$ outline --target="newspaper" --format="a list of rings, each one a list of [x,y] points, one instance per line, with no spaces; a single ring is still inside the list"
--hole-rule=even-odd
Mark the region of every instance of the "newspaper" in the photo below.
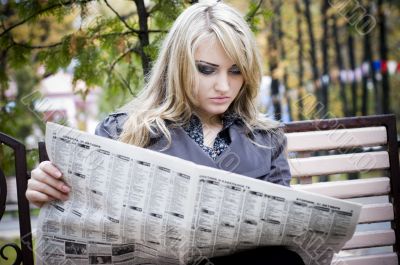
[[[353,235],[362,206],[357,204],[296,190],[213,168],[198,165],[189,161],[82,132],[52,123],[46,123],[46,146],[49,159],[62,171],[64,180],[72,188],[68,201],[54,201],[42,207],[38,222],[36,252],[37,264],[189,264],[197,264],[202,260],[256,247],[274,245],[286,246],[300,254],[306,264],[330,264],[334,253],[338,252]]]

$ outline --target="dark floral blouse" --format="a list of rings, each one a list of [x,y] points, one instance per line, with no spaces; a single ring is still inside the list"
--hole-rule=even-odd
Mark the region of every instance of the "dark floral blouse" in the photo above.
[[[202,124],[200,120],[196,115],[192,115],[190,122],[183,128],[185,130],[189,137],[193,139],[213,160],[216,160],[228,147],[231,142],[229,134],[229,128],[235,121],[239,119],[239,115],[232,113],[228,113],[230,114],[225,114],[222,118],[223,126],[222,130],[219,132],[215,140],[212,148],[204,145],[204,138]]]

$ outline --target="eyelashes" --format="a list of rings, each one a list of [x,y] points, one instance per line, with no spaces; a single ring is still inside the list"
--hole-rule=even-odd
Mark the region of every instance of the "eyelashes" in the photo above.
[[[236,75],[240,75],[241,73],[240,69],[236,66],[236,67],[231,68],[230,71],[232,74]]]
[[[217,68],[215,67],[205,65],[201,64],[196,64],[197,70],[202,74],[207,75],[211,75],[217,71]],[[240,69],[236,66],[234,66],[229,69],[229,73],[233,74],[234,75],[240,75],[241,73]]]
[[[210,75],[215,72],[216,69],[212,67],[199,64],[196,65],[198,71],[203,74],[206,75]]]

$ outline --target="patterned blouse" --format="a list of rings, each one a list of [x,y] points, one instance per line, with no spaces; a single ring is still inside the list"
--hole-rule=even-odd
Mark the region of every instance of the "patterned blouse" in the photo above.
[[[227,148],[231,142],[229,134],[229,128],[235,121],[240,119],[238,115],[234,113],[230,113],[226,114],[222,117],[223,126],[222,130],[219,132],[214,142],[213,147],[209,147],[204,144],[204,138],[202,124],[200,120],[196,115],[192,115],[191,119],[187,125],[183,129],[185,130],[189,137],[193,139],[202,149],[204,151],[215,161]]]

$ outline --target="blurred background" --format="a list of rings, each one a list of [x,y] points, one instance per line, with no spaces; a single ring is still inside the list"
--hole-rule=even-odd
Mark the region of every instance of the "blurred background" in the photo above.
[[[2,0],[0,6],[1,14],[0,49],[0,131],[16,138],[27,145],[30,168],[37,160],[36,151],[37,141],[43,139],[45,121],[53,121],[91,132],[100,120],[134,97],[141,88],[162,41],[176,17],[186,8],[197,1],[169,0],[100,1],[82,0],[58,1],[12,1]],[[260,89],[259,107],[265,113],[285,122],[323,118],[345,117],[386,113],[395,113],[399,118],[400,84],[400,1],[322,0],[317,1],[301,0],[254,0],[250,1],[226,0],[225,2],[235,7],[246,17],[257,39],[263,64],[264,75]],[[0,146],[0,162],[7,175],[13,175],[12,159],[5,147]]]

